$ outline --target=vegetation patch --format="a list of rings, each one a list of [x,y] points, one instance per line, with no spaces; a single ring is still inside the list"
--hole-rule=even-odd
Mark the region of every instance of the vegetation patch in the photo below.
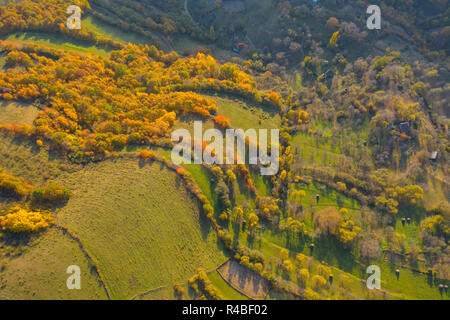
[[[11,123],[16,124],[25,123],[31,125],[37,116],[39,111],[39,109],[34,106],[10,101],[0,101],[0,123]]]
[[[265,299],[266,296],[270,288],[269,282],[260,276],[234,260],[232,258],[228,261],[217,270],[223,279],[229,283],[232,287],[240,292],[246,296],[253,299]]]

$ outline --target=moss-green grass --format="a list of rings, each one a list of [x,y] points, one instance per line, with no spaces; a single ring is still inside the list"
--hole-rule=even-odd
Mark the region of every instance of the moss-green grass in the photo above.
[[[58,181],[63,185],[70,186],[74,194],[68,204],[57,213],[57,221],[77,235],[99,262],[99,267],[110,289],[113,298],[130,298],[137,293],[161,286],[173,285],[177,281],[184,280],[193,274],[198,267],[210,269],[218,265],[226,259],[225,255],[218,247],[216,235],[206,220],[200,216],[198,205],[192,201],[182,182],[174,173],[157,163],[141,166],[137,159],[122,159],[115,161],[110,160],[86,166],[82,171],[62,176]]]
[[[38,240],[32,240],[30,245],[26,246],[23,252],[19,256],[7,257],[5,252],[8,248],[4,237],[0,239],[0,248],[2,252],[0,274],[0,299],[53,299],[61,300],[74,299],[107,299],[106,292],[98,281],[97,273],[93,272],[90,263],[76,242],[56,228],[51,228],[39,236]],[[78,265],[81,270],[81,290],[68,290],[66,283],[67,279],[70,275],[65,272],[70,265]]]
[[[248,104],[248,103],[237,98],[223,97],[218,95],[206,95],[216,101],[218,108],[218,114],[224,115],[230,119],[233,128],[246,130],[251,128],[256,129],[276,129],[281,127],[281,120],[280,115],[273,110],[262,106],[255,106]]]
[[[301,202],[304,207],[311,208],[315,210],[319,210],[325,207],[331,206],[339,208],[345,208],[351,211],[354,210],[359,210],[360,208],[358,201],[334,190],[329,188],[322,184],[314,181],[308,184],[302,183],[295,184],[291,191],[294,189],[303,190],[305,191],[306,195]],[[321,195],[318,204],[316,199],[316,195]]]
[[[3,70],[6,62],[5,57],[4,55],[0,55],[0,70],[4,71]]]
[[[0,133],[0,167],[4,169],[10,174],[17,176],[23,179],[34,186],[39,186],[45,183],[45,177],[56,177],[64,171],[72,171],[76,166],[71,164],[64,160],[56,154],[49,152],[43,148],[39,148],[33,141],[29,139],[13,138],[3,133]]]
[[[0,123],[12,123],[16,124],[25,123],[31,125],[39,112],[38,108],[34,107],[34,106],[12,101],[8,102],[4,101],[0,101]]]
[[[132,32],[126,32],[116,27],[103,22],[96,18],[91,16],[87,16],[86,18],[82,19],[82,27],[99,35],[107,37],[123,43],[145,44],[149,45],[153,44],[151,40],[145,37],[136,34]]]
[[[249,299],[234,289],[221,277],[217,271],[213,271],[209,273],[208,272],[208,277],[210,280],[212,284],[226,300],[247,300]]]
[[[66,51],[74,51],[86,53],[91,53],[96,54],[100,56],[105,57],[109,56],[109,52],[110,50],[102,48],[97,47],[94,45],[79,41],[59,35],[55,34],[39,32],[24,32],[20,33],[16,33],[9,35],[4,39],[12,41],[25,44],[29,43],[33,43],[43,45],[49,47],[58,49],[62,49]]]

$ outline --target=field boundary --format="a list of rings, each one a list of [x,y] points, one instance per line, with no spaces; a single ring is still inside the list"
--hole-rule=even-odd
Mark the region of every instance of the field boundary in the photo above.
[[[107,297],[110,300],[112,300],[108,287],[100,272],[98,265],[95,258],[94,257],[87,249],[83,244],[80,239],[65,227],[55,223],[53,225],[56,229],[60,230],[63,234],[63,235],[67,235],[78,244],[81,250],[87,258],[90,264],[91,264],[98,276],[98,280],[104,289]]]
[[[134,300],[139,297],[142,297],[158,290],[171,287],[169,286],[171,285],[165,285],[167,286],[162,286],[155,288],[151,289],[147,291],[135,294],[134,296],[129,299],[130,300]],[[210,270],[206,270],[206,272],[207,274],[214,271],[218,271],[217,270],[218,267]],[[228,258],[225,262],[218,266],[220,267],[226,263],[229,259]],[[183,282],[187,281],[188,280],[184,280]]]
[[[232,288],[246,297],[251,300],[264,300],[267,296],[271,288],[270,289],[270,285],[268,282],[268,289],[266,293],[262,299],[252,297],[239,288],[236,287],[233,283],[226,279],[225,278],[222,274],[219,269],[226,265],[227,263],[231,263],[233,262],[237,263],[240,267],[247,269],[247,271],[256,275],[256,276],[261,278],[262,280],[266,281],[268,280],[255,273],[247,267],[243,266],[236,261],[231,258],[229,258],[229,259],[217,268],[216,270],[222,279]]]
[[[226,280],[219,270],[222,267],[232,259],[230,258],[222,264],[216,268],[216,270],[220,277],[234,290],[243,295],[249,299],[252,300],[256,300],[253,298],[248,296],[247,294],[236,288],[228,281]]]

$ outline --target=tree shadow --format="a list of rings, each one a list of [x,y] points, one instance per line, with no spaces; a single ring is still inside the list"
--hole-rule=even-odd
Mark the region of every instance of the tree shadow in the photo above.
[[[313,256],[320,261],[325,261],[331,265],[336,265],[340,269],[345,271],[351,273],[355,266],[357,266],[354,255],[350,251],[337,241],[330,236],[320,236],[314,241],[315,245],[313,252]]]

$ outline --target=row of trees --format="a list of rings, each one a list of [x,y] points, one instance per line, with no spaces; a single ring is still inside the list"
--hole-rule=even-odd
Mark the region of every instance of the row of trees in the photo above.
[[[67,13],[67,8],[72,5],[79,6],[82,11],[90,11],[90,6],[87,0],[64,0],[60,1],[54,0],[21,0],[9,2],[7,4],[0,6],[0,35],[4,36],[11,33],[19,31],[39,31],[63,34],[64,36],[87,42],[103,45],[110,48],[120,48],[122,44],[107,37],[98,35],[85,28],[77,30],[67,29],[66,22],[69,16]]]
[[[0,168],[0,192],[7,196],[17,197],[23,199],[30,197],[31,201],[42,204],[51,205],[68,201],[71,196],[71,191],[55,183],[50,183],[43,187],[34,188],[29,184],[19,178],[4,172]]]

